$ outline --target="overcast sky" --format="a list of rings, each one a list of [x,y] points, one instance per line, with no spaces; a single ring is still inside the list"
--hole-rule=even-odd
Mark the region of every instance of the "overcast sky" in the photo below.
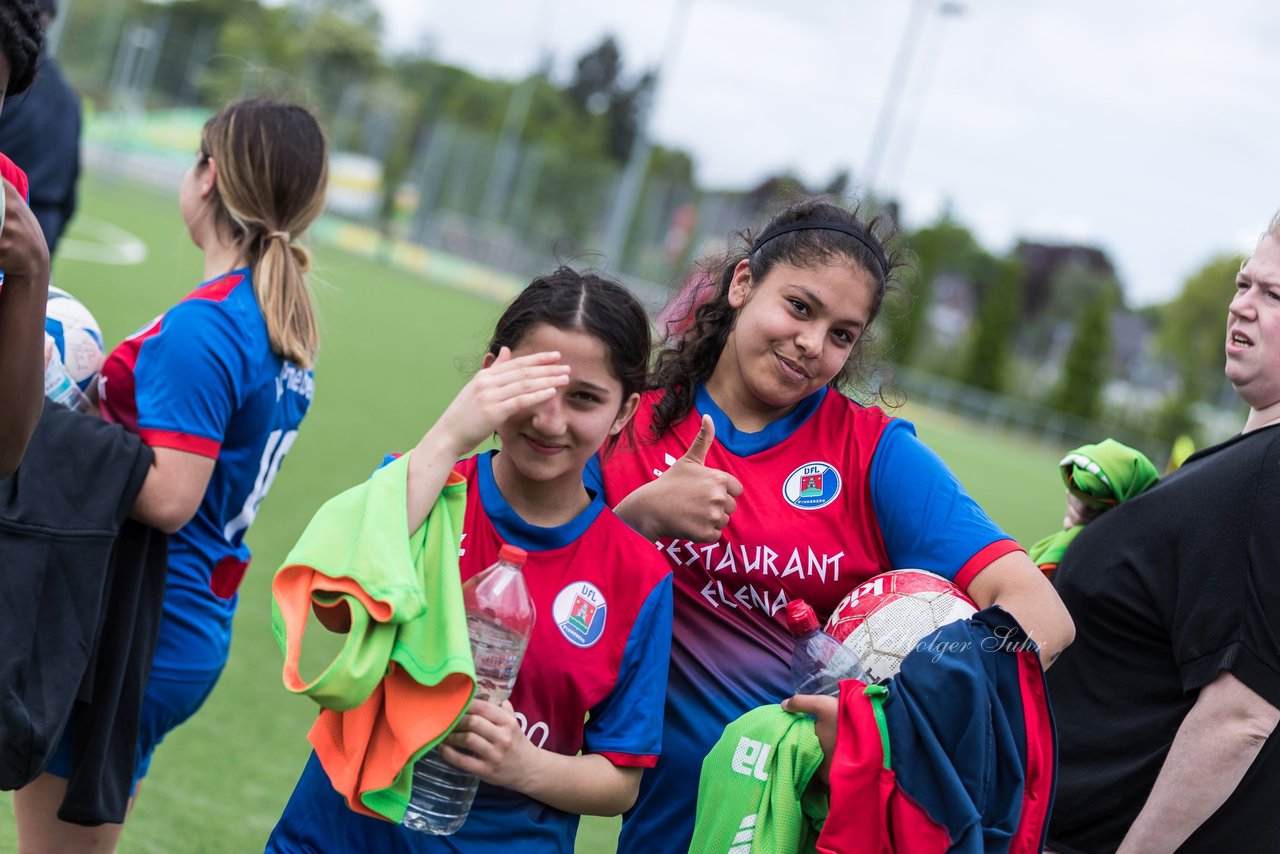
[[[914,2],[930,3],[917,34],[915,55],[875,184],[901,197],[908,226],[929,223],[947,202],[991,250],[1005,251],[1017,237],[1093,243],[1107,250],[1134,304],[1171,299],[1187,276],[1218,251],[1247,251],[1280,203],[1280,6],[1266,0],[1112,2],[1108,0],[964,0],[961,16],[943,16],[936,0],[645,0],[484,0],[374,0],[383,11],[389,47],[400,50],[428,46],[438,58],[495,76],[517,79],[533,68],[544,50],[553,51],[557,78],[567,79],[574,59],[608,32],[619,38],[629,71],[664,65],[651,134],[663,143],[693,152],[702,186],[741,189],[772,173],[789,169],[813,181],[824,181],[840,168],[850,169],[857,184],[865,180],[871,143]]]

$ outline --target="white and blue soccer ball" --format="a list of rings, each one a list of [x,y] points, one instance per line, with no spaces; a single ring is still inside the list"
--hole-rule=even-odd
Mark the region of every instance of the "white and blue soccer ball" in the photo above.
[[[61,289],[49,286],[45,326],[47,338],[51,339],[54,350],[71,381],[84,393],[95,383],[105,358],[105,350],[100,326],[88,309],[72,295]]]

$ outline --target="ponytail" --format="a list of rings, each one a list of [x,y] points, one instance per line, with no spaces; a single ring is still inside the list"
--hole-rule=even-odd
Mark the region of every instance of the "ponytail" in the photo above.
[[[312,297],[304,275],[310,269],[311,255],[305,247],[286,243],[284,239],[269,237],[263,241],[262,253],[253,269],[253,279],[255,294],[266,325],[271,349],[283,358],[305,368],[313,368],[319,341],[318,325]]]
[[[204,127],[204,152],[215,160],[218,170],[213,202],[218,227],[230,235],[251,265],[255,295],[267,328],[271,349],[278,355],[304,368],[313,368],[319,342],[317,318],[305,275],[312,265],[309,250],[293,242],[323,212],[327,182],[327,143],[315,117],[301,106],[254,98],[228,105]]]

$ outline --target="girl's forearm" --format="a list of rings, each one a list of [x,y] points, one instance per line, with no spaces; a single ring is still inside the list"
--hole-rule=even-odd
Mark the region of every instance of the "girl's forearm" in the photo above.
[[[612,816],[622,814],[635,803],[643,769],[617,766],[602,756],[590,754],[570,756],[538,749],[538,758],[529,768],[526,778],[513,788],[525,795],[562,811],[586,815]]]
[[[424,523],[431,509],[435,504],[459,456],[459,452],[440,436],[434,426],[421,439],[410,455],[407,483],[407,504],[408,530],[412,533]]]

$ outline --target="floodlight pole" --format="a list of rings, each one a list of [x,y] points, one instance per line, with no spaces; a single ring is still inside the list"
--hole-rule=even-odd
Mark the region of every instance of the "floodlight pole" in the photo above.
[[[552,13],[551,0],[544,0],[536,11],[542,35],[538,40],[542,45],[540,58],[533,72],[514,88],[507,107],[495,152],[494,162],[481,207],[481,215],[492,223],[501,221],[506,211],[522,138],[537,86],[549,77],[553,62],[553,53],[549,36]]]
[[[885,180],[887,194],[891,192],[900,179],[906,168],[919,124],[919,115],[923,112],[941,53],[941,47],[947,19],[958,18],[964,14],[966,8],[960,3],[953,0],[943,0],[938,7],[938,13],[944,28],[934,40],[934,49],[926,55],[926,64],[918,75],[920,81],[916,87],[916,113],[915,120],[907,123],[897,148],[896,167],[889,172]]]
[[[510,188],[519,154],[519,146],[537,86],[547,75],[552,61],[548,53],[537,70],[533,71],[527,78],[515,86],[508,104],[495,152],[494,166],[490,174],[481,208],[481,215],[492,223],[501,221],[507,202]]]
[[[913,0],[899,46],[896,59],[872,134],[870,146],[863,170],[862,181],[867,191],[874,192],[876,182],[882,163],[903,90],[919,41],[919,34],[926,9],[934,0]]]
[[[601,248],[607,262],[613,265],[615,272],[621,273],[622,257],[635,215],[648,167],[652,149],[648,129],[664,74],[677,52],[693,0],[676,0],[676,6],[670,22],[663,55],[654,76],[653,83],[638,112],[637,128],[626,166],[609,213]]]

